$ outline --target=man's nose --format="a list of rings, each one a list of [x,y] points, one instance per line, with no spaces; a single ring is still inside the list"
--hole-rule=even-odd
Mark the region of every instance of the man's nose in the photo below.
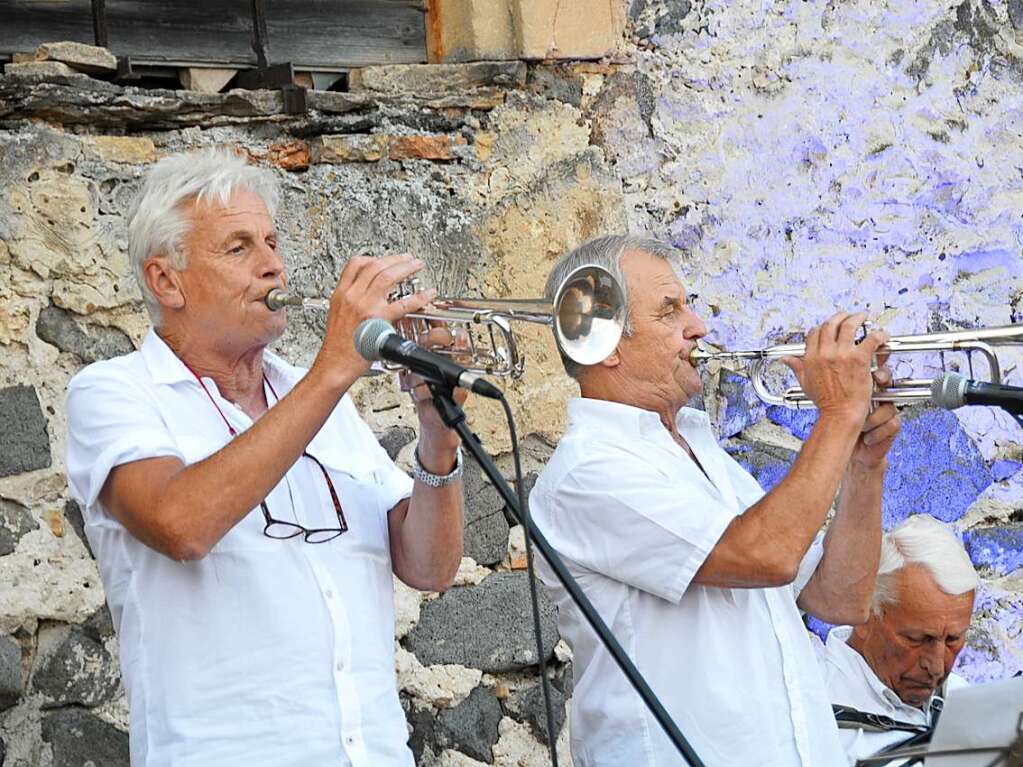
[[[945,672],[944,663],[945,658],[944,647],[940,642],[934,642],[928,644],[923,650],[920,655],[920,666],[924,670],[932,677],[939,678],[943,676]]]
[[[274,279],[283,273],[285,268],[284,263],[277,249],[263,244],[262,251],[263,258],[260,263],[261,271],[260,277]]]
[[[703,338],[707,333],[707,327],[702,319],[694,310],[689,309],[687,320],[683,333],[684,337],[688,340]]]

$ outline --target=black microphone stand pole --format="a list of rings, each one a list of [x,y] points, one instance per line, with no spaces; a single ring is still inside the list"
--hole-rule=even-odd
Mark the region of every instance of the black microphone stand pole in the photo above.
[[[484,449],[478,437],[467,425],[464,411],[454,402],[452,388],[443,384],[427,381],[433,395],[433,402],[443,422],[458,433],[463,444],[482,468],[507,505],[546,560],[604,646],[616,662],[679,752],[692,767],[705,767],[686,739],[635,666],[543,535],[530,521],[527,527],[515,494]]]

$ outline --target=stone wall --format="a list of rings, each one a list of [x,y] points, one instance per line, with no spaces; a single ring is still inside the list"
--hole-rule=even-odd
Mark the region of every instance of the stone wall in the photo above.
[[[122,88],[82,76],[0,77],[0,711],[0,752],[14,765],[126,764],[126,708],[118,683],[117,650],[95,565],[81,535],[81,511],[68,499],[63,474],[63,391],[69,377],[87,362],[123,353],[138,344],[148,325],[126,267],[124,213],[147,166],[168,152],[227,144],[274,170],[284,193],[278,223],[294,286],[306,294],[326,294],[350,255],[401,250],[423,255],[441,292],[526,297],[539,295],[550,263],[562,250],[598,233],[628,229],[665,238],[694,252],[691,287],[716,345],[754,347],[783,340],[841,308],[863,308],[894,333],[1013,323],[1022,310],[1023,113],[1018,95],[1023,63],[1015,26],[1023,27],[1020,2],[785,2],[629,2],[630,36],[613,62],[505,63],[366,70],[349,93],[312,92],[307,115],[286,115],[275,92],[215,95]],[[456,587],[444,595],[422,595],[397,585],[398,676],[417,758],[424,765],[543,765],[545,740],[520,536],[492,487],[468,467],[466,553]],[[1023,668],[1023,438],[1016,423],[997,411],[913,408],[895,448],[884,508],[886,526],[918,510],[958,525],[985,579],[960,671],[974,681],[1002,678]],[[724,444],[769,487],[781,476],[812,424],[813,414],[765,407],[754,398],[743,370],[713,370],[703,399]],[[524,327],[527,374],[507,386],[524,444],[526,471],[537,472],[564,426],[564,400],[574,393],[545,328]],[[356,402],[388,451],[406,467],[415,434],[413,409],[387,376],[360,383]],[[469,409],[473,427],[507,470],[509,443],[501,411],[476,400]],[[320,320],[296,315],[276,350],[299,364],[312,360]],[[557,694],[570,696],[570,659],[546,606],[545,639]],[[941,361],[919,357],[898,362],[900,374],[929,374]],[[1009,382],[1020,383],[1018,350],[1001,354]]]

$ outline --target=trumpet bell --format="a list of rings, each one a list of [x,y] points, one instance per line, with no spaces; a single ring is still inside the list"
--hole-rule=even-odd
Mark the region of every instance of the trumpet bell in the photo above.
[[[618,281],[606,270],[594,265],[585,265],[571,272],[560,287],[554,301],[554,334],[559,348],[566,357],[581,365],[597,364],[612,354],[620,341],[624,325],[624,297]]]

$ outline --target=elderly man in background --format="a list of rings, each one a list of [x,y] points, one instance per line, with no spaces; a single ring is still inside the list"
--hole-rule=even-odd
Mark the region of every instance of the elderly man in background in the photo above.
[[[888,336],[877,330],[855,343],[865,315],[840,313],[807,334],[805,358],[787,360],[820,412],[817,422],[787,476],[769,494],[718,446],[706,413],[683,407],[703,386],[689,355],[707,330],[689,303],[678,251],[657,241],[614,235],[586,243],[559,259],[547,283],[548,296],[578,266],[595,263],[611,271],[627,290],[627,328],[615,352],[601,363],[582,368],[566,360],[566,369],[579,383],[582,396],[568,402],[568,428],[530,496],[533,517],[704,762],[711,767],[832,767],[846,763],[823,680],[797,606],[825,619],[856,623],[866,619],[878,561],[881,498],[887,453],[900,427],[892,405],[871,409],[871,359]],[[540,570],[558,605],[561,631],[573,648],[575,681],[571,721],[573,759],[577,767],[664,767],[684,762],[545,565]],[[817,536],[841,485],[840,503],[826,536]],[[890,382],[890,371],[881,367],[875,377],[882,386]]]
[[[393,464],[357,413],[347,391],[369,367],[353,346],[353,330],[367,316],[395,320],[433,298],[425,292],[388,304],[391,288],[423,266],[408,256],[350,259],[331,298],[324,339],[310,370],[297,369],[266,350],[285,330],[286,316],[267,309],[266,292],[287,285],[273,218],[277,195],[272,177],[228,152],[211,151],[163,159],[149,171],[129,225],[129,255],[154,325],[137,353],[87,366],[69,385],[67,468],[72,495],[85,507],[86,533],[95,552],[120,641],[120,657],[130,709],[130,747],[132,765],[303,766],[307,765],[412,766],[394,674],[391,572],[413,587],[437,591],[450,586],[462,552],[462,496],[457,436],[440,423],[424,384],[413,389],[420,421],[415,482]]]
[[[980,580],[961,542],[947,526],[927,515],[913,515],[883,536],[879,567],[869,620],[862,625],[837,627],[831,630],[821,656],[830,699],[839,708],[840,736],[852,762],[909,739],[916,732],[933,726],[941,707],[943,691],[966,683],[951,672],[971,622],[975,591]],[[880,722],[869,714],[884,717]]]

